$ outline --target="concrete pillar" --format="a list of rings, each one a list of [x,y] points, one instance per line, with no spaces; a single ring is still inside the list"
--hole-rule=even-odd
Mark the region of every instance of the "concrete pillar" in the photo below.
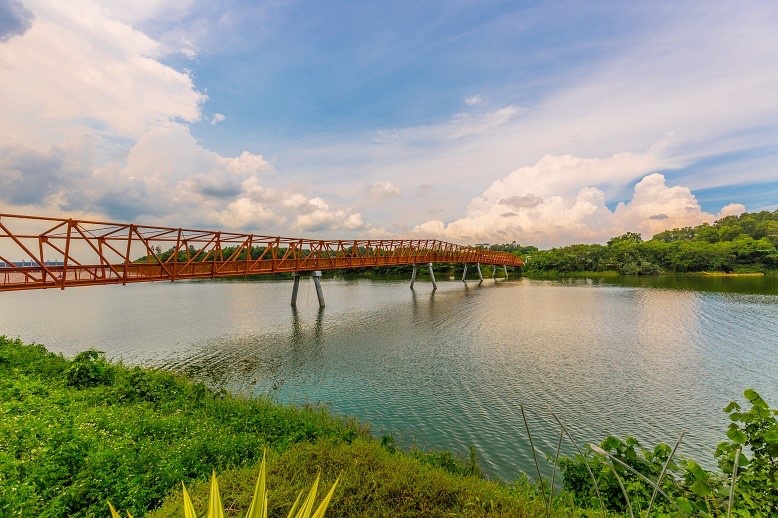
[[[505,275],[505,279],[509,279],[508,278],[507,266],[505,264],[503,267]]]
[[[477,268],[477,272],[480,280],[483,281],[483,278],[480,266],[480,263],[476,263]]]
[[[291,305],[296,308],[297,297],[299,288],[300,277],[313,277],[314,282],[320,307],[324,307],[325,305],[323,294],[320,281],[321,275],[321,271],[307,271],[303,272],[293,272],[294,283],[293,285]]]
[[[462,279],[463,283],[466,279],[467,271],[468,267],[467,263],[464,263],[464,266]]]
[[[433,264],[431,261],[429,264],[428,262],[429,271],[431,279],[433,286],[433,290],[437,289],[433,268]]]
[[[300,276],[298,272],[293,272],[293,285],[291,303],[291,307],[296,307],[297,296],[299,288]]]
[[[498,269],[497,265],[492,265],[493,270],[493,274],[492,278],[495,279],[496,279],[497,275],[497,269]]]
[[[321,271],[314,271],[312,275],[313,275],[314,282],[317,294],[317,296],[320,308],[323,308],[325,305],[320,279],[321,279]]]
[[[410,289],[413,290],[413,289],[417,274],[417,265],[414,263],[412,266],[413,270],[412,271],[412,275],[410,285]]]

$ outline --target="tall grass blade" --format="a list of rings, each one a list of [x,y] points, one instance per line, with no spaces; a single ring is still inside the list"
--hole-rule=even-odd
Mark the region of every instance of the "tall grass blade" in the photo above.
[[[561,448],[561,444],[563,437],[563,433],[560,429],[560,434],[558,442],[554,459],[554,464],[550,486],[550,492],[547,513],[547,517],[550,517],[551,513],[553,498],[553,494],[555,481],[555,477]]]
[[[621,478],[618,474],[613,463],[610,463],[610,467],[626,500],[627,507],[629,511],[631,517],[634,518],[634,515],[631,503],[626,490],[624,486]],[[603,449],[591,444],[590,443],[590,448],[597,453],[606,457],[609,458],[608,454]]]
[[[580,455],[591,478],[594,484],[595,492],[600,503],[603,515],[606,516],[606,508],[599,489],[597,480],[585,456],[567,429],[552,410],[549,407],[548,410],[556,421],[560,426],[565,435],[567,435],[573,445]]]
[[[290,510],[287,516],[287,518],[294,518],[296,515],[297,510],[304,491],[302,490],[301,490],[298,495],[298,496]]]
[[[297,513],[296,518],[307,518],[310,516],[313,509],[313,505],[315,500],[319,482],[320,480],[320,474],[319,474],[312,485],[307,497],[300,508]]]
[[[665,463],[658,479],[653,493],[647,509],[647,516],[651,516],[651,510],[657,495],[663,479],[666,474],[669,465],[673,457],[685,434],[685,432],[681,432],[681,433],[669,456]]]
[[[520,409],[527,433],[531,448],[534,462],[538,476],[538,478],[540,485],[540,489],[543,496],[544,504],[545,502],[545,491],[543,482],[543,478],[540,471],[535,448],[530,430],[523,406],[524,405],[520,405]]]
[[[198,518],[195,511],[189,494],[183,482],[182,483],[184,515],[185,518]]]
[[[116,510],[113,506],[109,500],[108,503],[111,515],[112,518],[121,518],[117,511]]]
[[[656,483],[630,466],[594,444],[589,444],[589,447],[594,451],[599,454],[607,456],[612,461],[617,463],[632,473],[640,478],[653,487],[656,487]],[[672,503],[680,512],[680,508],[663,490],[659,489],[659,493]]]
[[[251,503],[247,513],[246,518],[262,518],[267,515],[266,470],[266,456],[267,450],[265,449],[260,467],[259,473]]]
[[[210,494],[207,518],[224,518],[224,513],[222,505],[221,498],[215,473],[213,470],[210,487]]]
[[[329,491],[318,507],[314,513],[311,518],[323,518],[331,500],[335,490],[340,478],[340,475],[333,484]]]
[[[732,508],[733,508],[734,496],[737,474],[738,467],[741,450],[738,448],[735,453],[735,457],[733,465],[733,469],[732,480],[730,490],[728,506],[727,511],[727,518],[731,518]]]

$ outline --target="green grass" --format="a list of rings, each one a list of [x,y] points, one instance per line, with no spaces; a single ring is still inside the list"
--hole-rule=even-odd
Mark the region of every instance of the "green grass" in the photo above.
[[[268,460],[268,487],[270,495],[270,516],[285,516],[297,495],[321,470],[323,487],[329,487],[340,474],[340,482],[328,511],[328,516],[345,517],[487,516],[512,518],[545,516],[546,508],[534,485],[524,480],[508,485],[485,480],[475,476],[456,475],[429,465],[401,452],[392,453],[373,440],[361,438],[349,444],[326,441],[295,445],[283,454]],[[239,468],[218,473],[219,483],[227,516],[245,516],[257,474],[257,468]],[[182,517],[182,499],[180,491],[175,491],[160,509],[150,514],[153,518]],[[189,488],[197,509],[203,509],[207,504],[209,485],[205,480]],[[571,507],[568,499],[557,503],[551,516],[574,516],[580,514]]]
[[[43,347],[0,336],[0,516],[107,516],[106,500],[138,517],[164,504],[154,516],[176,515],[181,480],[187,483],[201,509],[209,475],[216,469],[228,509],[239,509],[249,503],[263,449],[269,447],[269,488],[275,516],[288,507],[299,489],[308,486],[318,470],[322,470],[324,487],[328,487],[339,473],[344,473],[328,516],[543,516],[545,507],[535,485],[525,481],[509,485],[482,479],[474,461],[461,461],[448,452],[397,451],[391,442],[371,438],[366,427],[353,421],[340,419],[321,409],[282,406],[266,400],[242,398],[211,390],[175,374],[113,364],[91,350],[70,360],[46,351]],[[552,515],[579,516],[570,498],[559,498]]]

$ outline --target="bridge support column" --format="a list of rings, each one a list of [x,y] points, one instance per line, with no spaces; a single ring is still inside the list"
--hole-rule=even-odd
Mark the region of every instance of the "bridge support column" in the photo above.
[[[478,275],[480,280],[483,281],[483,278],[480,266],[480,263],[476,263],[477,271]]]
[[[493,271],[492,279],[495,279],[495,281],[497,276],[497,272],[498,266],[497,265],[492,265]]]
[[[505,275],[505,279],[508,279],[507,265],[503,265],[503,267]]]
[[[429,262],[428,265],[431,281],[433,285],[433,291],[437,289],[437,286],[434,274],[433,267],[433,263]],[[414,284],[417,277],[418,269],[418,265],[414,263],[413,266],[410,288],[412,291],[414,288]]]
[[[467,263],[464,263],[464,266],[462,280],[464,283],[466,280],[467,271],[468,267]]]
[[[313,277],[314,282],[320,307],[324,307],[325,305],[320,279],[321,279],[321,271],[307,271],[305,272],[293,272],[294,283],[292,291],[291,306],[296,307],[297,299],[299,288],[300,277]]]

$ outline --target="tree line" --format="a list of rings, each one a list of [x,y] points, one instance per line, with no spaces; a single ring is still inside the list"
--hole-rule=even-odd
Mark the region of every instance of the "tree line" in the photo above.
[[[713,223],[664,231],[645,241],[640,234],[631,232],[612,238],[605,244],[577,244],[543,250],[531,245],[511,244],[483,244],[477,246],[495,251],[509,252],[524,258],[523,272],[527,274],[549,274],[583,272],[616,272],[623,275],[649,275],[667,273],[705,272],[773,272],[778,270],[778,210],[728,216]],[[179,250],[177,262],[222,260],[233,255],[235,247],[226,247],[218,254],[199,253],[191,245],[189,249]],[[410,271],[410,265],[397,265],[370,269],[376,275],[404,274]],[[166,251],[156,248],[156,257],[141,257],[134,262],[167,262],[175,252],[174,247]],[[265,247],[251,247],[251,260],[256,260],[266,251]],[[234,259],[246,260],[246,249],[239,252]],[[287,250],[281,247],[277,253],[280,258]],[[358,255],[365,255],[365,249],[361,247]],[[304,257],[309,251],[299,251]]]
[[[525,261],[523,272],[529,274],[544,274],[582,272],[605,272],[614,271],[624,275],[644,275],[709,271],[714,272],[770,272],[778,270],[778,210],[742,214],[738,216],[728,216],[713,223],[664,231],[645,241],[640,234],[630,232],[610,239],[606,244],[577,244],[545,250],[515,244],[489,245],[489,249],[509,251],[523,257]]]

